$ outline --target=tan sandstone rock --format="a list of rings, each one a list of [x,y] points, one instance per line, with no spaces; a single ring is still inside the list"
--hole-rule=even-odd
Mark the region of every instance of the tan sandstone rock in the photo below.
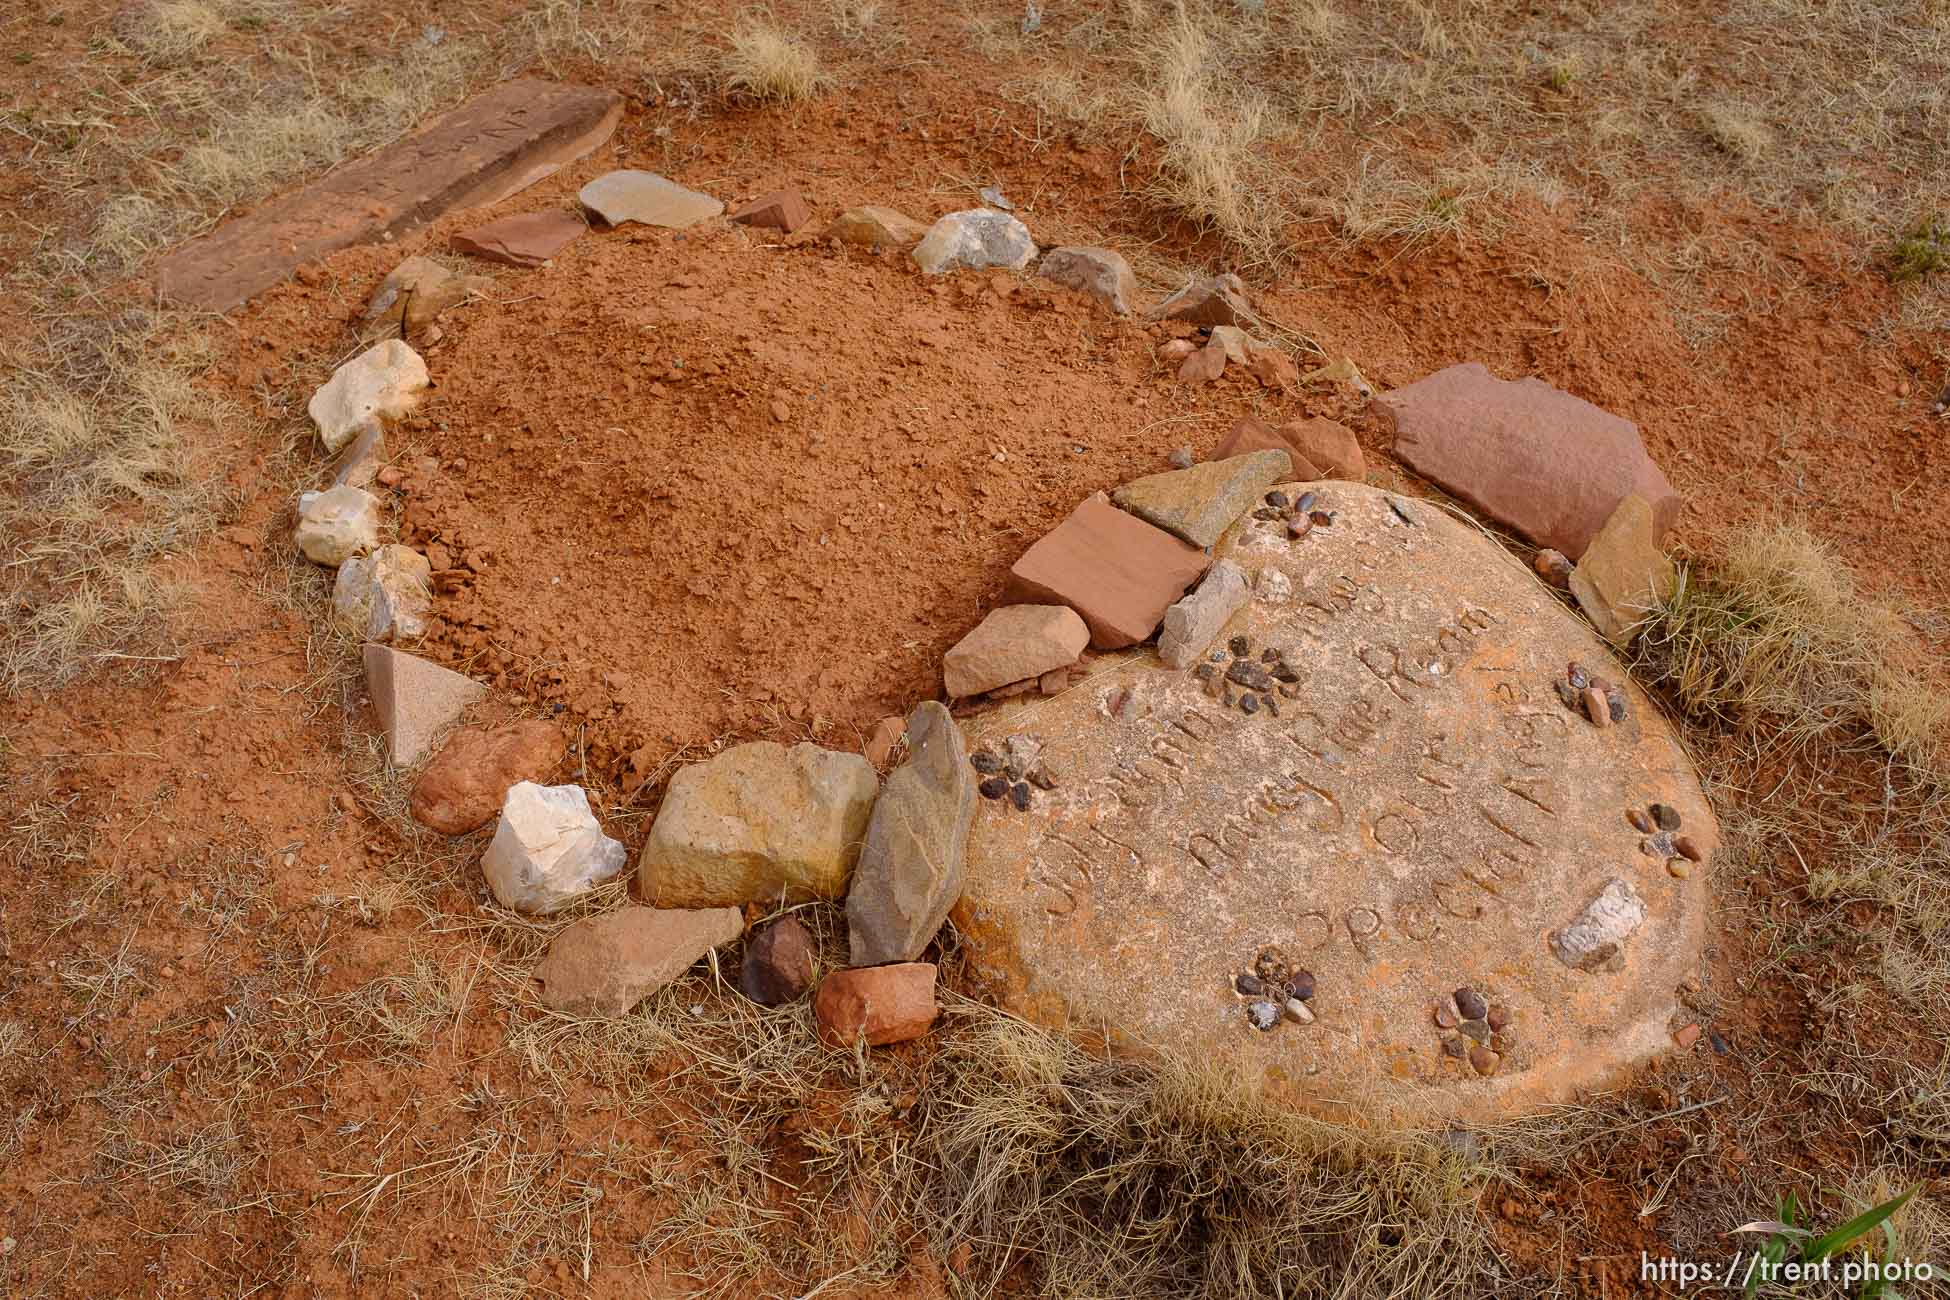
[[[430,584],[431,570],[425,557],[408,547],[396,544],[345,559],[337,571],[333,599],[333,618],[351,633],[372,642],[417,640],[425,634],[431,603]]]
[[[376,420],[396,420],[411,411],[429,385],[429,376],[422,358],[402,340],[388,338],[341,365],[310,399],[308,410],[327,452],[337,452]]]
[[[610,1018],[624,1015],[646,997],[675,980],[712,949],[736,939],[743,931],[743,918],[739,909],[669,910],[627,906],[573,924],[556,937],[534,975],[543,983],[542,1002],[549,1008],[570,1014]]]
[[[300,494],[294,540],[301,552],[314,563],[337,568],[353,557],[365,554],[378,546],[381,522],[378,500],[369,491],[340,485],[321,492]]]
[[[366,322],[369,329],[403,329],[409,338],[422,334],[441,314],[492,285],[488,277],[457,274],[429,258],[418,256],[403,259],[385,278],[367,305]]]
[[[790,747],[764,740],[731,747],[709,760],[683,768],[671,779],[660,810],[638,858],[639,886],[644,898],[662,907],[702,907],[842,898],[846,893],[878,787],[877,775],[863,756],[826,750],[806,742]]]
[[[411,814],[425,826],[449,835],[466,834],[486,824],[499,811],[510,788],[523,781],[543,783],[561,761],[566,748],[566,738],[556,725],[543,719],[526,719],[496,727],[475,727],[456,732],[416,781],[409,803]]]
[[[1090,631],[1076,612],[1062,605],[1011,605],[996,609],[944,654],[943,674],[945,691],[952,697],[972,696],[1075,663],[1088,644]]]
[[[825,236],[858,247],[909,248],[919,243],[928,233],[929,226],[890,208],[874,205],[862,205],[843,212],[826,230]]]
[[[1248,640],[1209,683],[1140,651],[1096,661],[1089,690],[994,710],[967,724],[971,749],[1030,732],[1059,782],[1020,812],[1001,801],[980,800],[969,842],[967,886],[953,914],[972,976],[1013,1013],[1237,1071],[1270,1094],[1316,1110],[1410,1123],[1489,1118],[1563,1100],[1665,1050],[1676,988],[1700,959],[1709,907],[1702,871],[1677,879],[1625,818],[1627,809],[1666,804],[1709,861],[1718,838],[1712,813],[1675,736],[1603,644],[1497,545],[1440,511],[1410,507],[1407,523],[1380,490],[1339,482],[1308,485],[1337,519],[1295,543],[1281,522],[1242,518],[1216,549],[1249,573],[1281,572],[1291,598],[1251,603],[1230,629]],[[1427,1008],[1447,992],[1467,985],[1522,1029],[1493,1041],[1489,1075],[1445,1051]],[[1601,731],[1564,706],[1555,688],[1571,659],[1624,686],[1625,719]],[[1310,1023],[1294,1023],[1274,1001],[1251,1013],[1234,980],[1259,968],[1308,974]],[[1644,904],[1640,922],[1622,890],[1593,912],[1616,880]],[[1618,946],[1591,970],[1573,964],[1610,942]]]
[[[1605,638],[1621,648],[1629,646],[1635,626],[1660,602],[1670,597],[1677,586],[1677,571],[1672,561],[1658,548],[1659,531],[1651,505],[1636,492],[1626,496],[1596,536],[1569,575],[1569,586],[1584,611]]]

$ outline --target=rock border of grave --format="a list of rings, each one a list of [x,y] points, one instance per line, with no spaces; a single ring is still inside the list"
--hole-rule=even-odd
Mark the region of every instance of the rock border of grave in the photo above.
[[[809,763],[853,757],[875,775],[865,815],[868,869],[845,863],[847,914],[891,928],[854,955],[868,959],[814,982],[810,965],[783,982],[767,977],[751,995],[785,1002],[811,988],[820,1037],[837,1050],[905,1041],[928,1032],[938,1012],[935,965],[921,961],[958,896],[977,797],[1025,810],[1060,781],[1031,742],[970,754],[953,715],[1033,689],[1055,695],[1089,674],[1090,651],[1165,639],[1172,663],[1191,666],[1250,592],[1235,565],[1208,571],[1212,541],[1247,512],[1279,514],[1296,540],[1323,522],[1309,492],[1292,499],[1267,487],[1296,473],[1317,473],[1293,435],[1265,430],[1232,455],[1131,481],[1095,495],[1025,552],[1012,569],[1011,596],[956,646],[944,676],[980,687],[950,705],[922,701],[910,720],[885,719],[874,735],[875,762],[807,745]],[[385,457],[384,425],[408,411],[432,382],[422,359],[404,339],[412,325],[389,275],[367,317],[393,310],[401,337],[380,341],[332,372],[310,406],[326,450],[342,455],[329,488],[303,497],[293,539],[309,557],[364,588],[335,592],[334,607],[386,635],[365,645],[367,680],[394,765],[409,769],[441,754],[446,736],[488,688],[384,642],[410,638],[428,616],[421,566],[391,561],[381,582],[370,556],[409,548],[384,542],[370,485]],[[543,915],[561,910],[626,869],[623,846],[605,835],[582,787],[519,781],[507,789],[482,872],[502,906]],[[1039,252],[1021,221],[990,206],[948,214],[929,227],[887,208],[847,209],[824,236],[834,244],[913,246],[924,274],[999,266],[1027,275]],[[1259,322],[1236,275],[1196,278],[1145,315],[1199,326],[1208,341],[1168,340],[1160,354],[1182,363],[1180,378],[1215,379],[1228,362],[1246,365],[1267,388],[1290,389],[1303,379],[1285,352],[1244,333]],[[641,220],[680,229],[708,218],[795,230],[811,217],[797,191],[772,191],[725,215],[726,204],[652,173],[618,169],[594,178],[579,191],[585,205],[619,224]],[[537,969],[559,971],[587,958],[555,950],[565,940],[609,928],[656,934],[681,929],[698,956],[744,933],[736,913],[627,905],[568,927]],[[1111,249],[1056,247],[1043,256],[1049,279],[1094,297],[1119,314],[1132,311],[1135,282],[1124,259]],[[669,956],[639,961],[630,976],[586,995],[544,994],[544,1002],[592,1014],[621,1015],[689,966]],[[1286,1002],[1270,1018],[1311,1023],[1312,980],[1283,975]],[[1555,941],[1584,961],[1615,922],[1593,921]],[[1276,712],[1276,664],[1264,683],[1241,681],[1240,708],[1263,698]],[[917,728],[923,737],[883,784],[875,772]],[[1347,380],[1372,393],[1349,360],[1303,377]],[[1678,861],[1687,856],[1656,828],[1646,841]],[[1180,557],[1154,567],[1128,563],[1135,553]],[[419,325],[467,294],[452,290]],[[1328,441],[1344,449],[1353,437],[1334,425]],[[1362,465],[1358,445],[1336,459]],[[1228,452],[1240,443],[1245,422],[1227,440]],[[641,204],[616,207],[621,190]],[[1114,717],[1130,702],[1105,702]]]

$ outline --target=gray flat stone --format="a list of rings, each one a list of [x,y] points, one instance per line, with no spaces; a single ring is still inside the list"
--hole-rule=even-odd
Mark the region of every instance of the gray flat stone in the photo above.
[[[591,181],[582,188],[578,196],[581,203],[611,226],[633,222],[678,230],[723,213],[725,204],[713,197],[684,187],[656,173],[633,170],[615,170]]]
[[[942,704],[926,701],[913,711],[906,726],[911,758],[890,775],[873,811],[847,904],[851,964],[857,967],[915,960],[933,939],[962,890],[967,839],[976,801],[975,775],[959,728]]]
[[[1167,610],[1159,635],[1158,648],[1160,658],[1171,667],[1182,669],[1191,666],[1213,642],[1235,613],[1250,601],[1253,586],[1243,570],[1231,560],[1221,560],[1210,569],[1198,587]]]

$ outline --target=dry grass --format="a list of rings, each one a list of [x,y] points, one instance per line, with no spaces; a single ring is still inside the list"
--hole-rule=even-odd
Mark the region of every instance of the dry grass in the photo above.
[[[770,13],[746,12],[731,28],[728,47],[719,55],[718,73],[725,92],[733,98],[784,105],[798,104],[814,97],[827,83],[816,48],[781,25]]]
[[[1740,726],[1794,752],[1814,743],[1881,746],[1920,780],[1944,785],[1950,766],[1944,723],[1950,716],[1928,671],[1913,651],[1915,638],[1896,612],[1866,599],[1832,547],[1800,525],[1780,524],[1740,534],[1708,575],[1691,569],[1640,641],[1640,664],[1698,720]]]
[[[1268,99],[1254,91],[1236,92],[1223,45],[1204,27],[1182,11],[1142,51],[1138,59],[1150,72],[1151,81],[1141,99],[1143,125],[1161,147],[1156,175],[1145,193],[1237,247],[1248,263],[1274,259],[1292,212],[1286,206],[1288,186],[1272,162],[1272,143],[1279,132]]]
[[[1023,1259],[1034,1264],[1040,1294],[1215,1297],[1477,1295],[1495,1287],[1469,1167],[1452,1150],[1424,1136],[1354,1131],[1267,1107],[1220,1078],[1195,1068],[1110,1061],[1081,1052],[1067,1041],[987,1011],[972,1011],[939,1060],[937,1081],[926,1097],[921,1140],[930,1168],[927,1197],[940,1250],[971,1243],[980,1273],[997,1280]]]
[[[131,318],[49,340],[41,357],[20,357],[0,394],[0,475],[14,487],[0,510],[0,529],[20,563],[9,566],[0,593],[6,628],[0,635],[0,680],[8,690],[57,686],[107,662],[152,662],[169,658],[176,592],[155,564],[192,543],[217,523],[226,504],[213,468],[225,449],[220,427],[232,438],[248,432],[247,420],[197,387],[200,351],[176,347],[159,319]]]
[[[1686,571],[1674,596],[1652,618],[1639,642],[1637,667],[1696,721],[1722,733],[1728,741],[1708,774],[1737,858],[1749,872],[1788,871],[1812,909],[1798,918],[1762,918],[1775,947],[1790,952],[1826,946],[1848,931],[1839,921],[1848,905],[1867,902],[1881,909],[1869,958],[1878,984],[1901,1003],[1938,1016],[1950,1013],[1950,966],[1942,945],[1950,930],[1950,713],[1938,684],[1939,673],[1897,613],[1867,598],[1830,547],[1797,525],[1777,525],[1741,535],[1711,571]]]
[[[1252,14],[1230,0],[1127,0],[1114,7],[1048,12],[1036,39],[1015,35],[1020,6],[978,11],[965,20],[979,52],[999,61],[1026,61],[1011,96],[1034,103],[1039,87],[1070,86],[1064,101],[1115,103],[1117,118],[1156,145],[1156,166],[1133,187],[1236,243],[1248,260],[1261,260],[1289,239],[1293,220],[1328,220],[1354,239],[1427,238],[1477,229],[1519,199],[1547,195],[1570,200],[1580,226],[1633,249],[1639,235],[1622,215],[1643,198],[1703,207],[1731,191],[1789,213],[1843,220],[1867,263],[1899,237],[1889,215],[1940,207],[1950,138],[1950,101],[1937,74],[1950,58],[1950,26],[1937,9],[1904,1],[1835,6],[1796,0],[1748,0],[1679,22],[1646,7],[1606,6],[1585,10],[1444,0],[1386,6],[1276,5]],[[1421,159],[1424,176],[1390,177],[1384,165],[1400,151]]]

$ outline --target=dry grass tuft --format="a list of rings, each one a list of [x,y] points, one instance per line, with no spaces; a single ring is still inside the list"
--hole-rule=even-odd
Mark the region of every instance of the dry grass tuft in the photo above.
[[[1740,535],[1710,576],[1688,570],[1671,600],[1658,613],[1639,644],[1640,666],[1672,691],[1693,718],[1755,730],[1792,752],[1819,741],[1854,747],[1865,741],[1885,748],[1917,773],[1945,782],[1943,724],[1950,712],[1919,668],[1900,651],[1914,640],[1896,613],[1866,600],[1831,546],[1800,525],[1779,524]]]
[[[1269,102],[1256,92],[1236,92],[1222,45],[1182,9],[1174,21],[1150,40],[1139,59],[1150,71],[1150,84],[1139,102],[1142,124],[1162,147],[1157,172],[1146,192],[1153,199],[1230,242],[1249,263],[1275,260],[1292,215],[1286,204],[1287,183],[1269,156],[1278,133]]]
[[[49,341],[41,358],[23,359],[0,393],[0,473],[14,488],[0,508],[0,533],[23,562],[9,567],[0,594],[6,629],[0,633],[0,680],[8,690],[58,686],[109,660],[155,661],[171,655],[170,622],[181,592],[154,568],[156,560],[179,551],[215,525],[226,503],[211,467],[220,451],[219,429],[240,434],[247,422],[198,387],[199,352],[175,348],[161,320],[131,318]]]
[[[747,13],[741,16],[730,33],[730,46],[720,56],[720,74],[725,91],[734,98],[786,105],[804,102],[814,97],[827,83],[815,48],[780,26],[769,14]]]
[[[1426,1137],[1350,1130],[1269,1107],[1208,1072],[1169,1064],[1152,1066],[1089,1056],[1062,1038],[972,1007],[938,1062],[921,1132],[938,1247],[969,1241],[982,1271],[998,1279],[1021,1259],[1038,1266],[1041,1295],[1250,1296],[1436,1296],[1484,1293],[1490,1270],[1467,1167],[1459,1157]]]

